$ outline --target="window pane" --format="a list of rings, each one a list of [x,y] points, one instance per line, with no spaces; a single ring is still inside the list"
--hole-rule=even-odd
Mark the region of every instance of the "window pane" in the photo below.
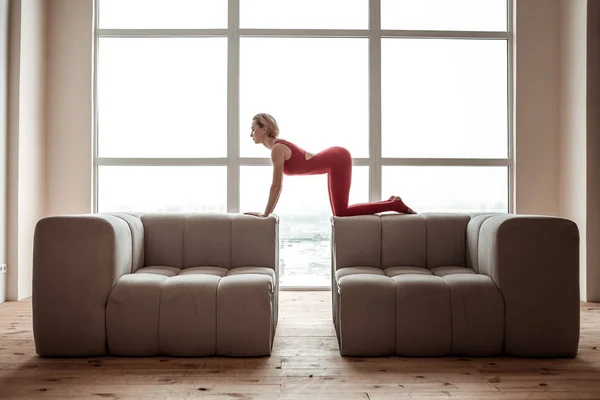
[[[327,190],[327,175],[312,175],[308,176],[284,176],[283,189],[274,213],[280,217],[280,282],[282,286],[327,286],[331,285],[330,264],[330,236],[331,231],[330,218],[332,214]],[[259,166],[243,166],[240,172],[240,202],[242,212],[253,211],[263,212],[267,203],[272,175],[272,168]],[[369,167],[354,167],[350,197],[350,204],[368,201],[369,177]]]
[[[368,39],[298,38],[289,39],[259,38],[242,38],[240,46],[240,152],[243,157],[268,157],[268,151],[261,145],[255,145],[250,136],[251,119],[256,113],[265,112],[272,114],[277,120],[280,127],[280,137],[294,142],[308,151],[315,153],[327,147],[335,145],[346,147],[354,157],[368,157],[368,100]]]
[[[99,157],[226,157],[227,133],[227,44],[226,38],[101,38],[99,43],[98,94]]]
[[[508,137],[507,88],[507,42],[502,40],[382,39],[382,153],[383,157],[436,158],[507,158]]]
[[[386,195],[394,194],[402,197],[406,204],[418,212],[497,212],[504,213],[508,212],[508,167],[498,167],[430,166],[384,166],[382,172],[382,193]]]
[[[381,0],[381,25],[383,29],[427,30],[470,31],[507,31],[507,0],[385,0]]]
[[[275,28],[298,29],[368,29],[369,6],[368,0],[240,0],[240,28],[255,28],[270,29]]]
[[[151,212],[226,212],[227,180],[226,167],[184,166],[100,166],[98,172],[98,212],[122,211]]]
[[[207,29],[227,28],[227,0],[100,0],[99,7],[99,28],[104,29]]]

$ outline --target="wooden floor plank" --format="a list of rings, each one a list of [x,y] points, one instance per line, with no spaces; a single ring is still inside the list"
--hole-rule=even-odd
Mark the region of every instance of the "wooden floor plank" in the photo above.
[[[377,357],[373,358],[341,357],[331,318],[331,293],[323,291],[311,292],[280,292],[280,316],[271,357],[251,358],[180,358],[162,357],[140,358],[97,357],[89,358],[40,358],[35,353],[31,316],[31,300],[0,304],[0,399],[142,399],[181,400],[185,399],[232,400],[247,399],[276,400],[290,399],[305,400],[331,399],[335,400],[448,399],[533,400],[600,399],[600,304],[583,303],[581,309],[581,330],[579,355],[572,359],[525,359],[505,357],[487,358],[454,357],[432,358]]]

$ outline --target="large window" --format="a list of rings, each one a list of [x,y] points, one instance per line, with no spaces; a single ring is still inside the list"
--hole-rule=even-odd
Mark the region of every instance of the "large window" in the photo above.
[[[345,146],[352,153],[354,166],[350,203],[376,201],[398,194],[417,212],[510,212],[512,187],[511,98],[511,0],[97,0],[95,106],[95,211],[168,212],[229,212],[264,211],[272,175],[269,149],[250,140],[251,116],[264,111],[277,117],[283,137],[314,153],[333,145]],[[330,283],[330,208],[325,175],[284,177],[284,188],[275,212],[280,216],[281,287],[328,287]]]

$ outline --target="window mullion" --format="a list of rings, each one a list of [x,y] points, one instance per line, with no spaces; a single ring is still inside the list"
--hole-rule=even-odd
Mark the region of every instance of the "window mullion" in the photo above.
[[[240,54],[239,49],[240,45],[239,24],[239,0],[228,0],[228,69],[227,116],[227,156],[228,160],[227,177],[227,212],[236,213],[240,211],[240,189],[239,134],[239,82]]]
[[[510,214],[515,211],[515,183],[516,177],[514,165],[514,150],[515,148],[514,125],[514,63],[513,55],[514,53],[514,42],[511,38],[513,37],[514,29],[513,10],[514,4],[514,0],[508,0],[507,5],[508,36],[507,55],[508,69],[507,67],[508,77],[507,82],[508,114],[508,142],[508,172],[509,170],[508,182],[509,186],[508,191],[509,195],[508,204],[508,210]]]
[[[369,154],[370,160],[369,167],[369,201],[376,201],[381,199],[381,152],[381,63],[381,39],[380,0],[370,0],[369,25]]]
[[[99,37],[97,33],[99,25],[99,1],[94,1],[94,29],[96,33],[94,36],[93,61],[93,126],[92,131],[93,155],[92,178],[92,213],[98,213],[98,197],[99,192],[98,177],[98,149],[99,145],[98,118],[98,79],[97,75],[98,69],[98,49]]]

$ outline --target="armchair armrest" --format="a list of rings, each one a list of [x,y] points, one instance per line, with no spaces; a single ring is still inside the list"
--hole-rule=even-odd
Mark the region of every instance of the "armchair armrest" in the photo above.
[[[132,235],[128,223],[121,218],[108,215],[88,214],[58,216],[43,218],[36,225],[34,235],[33,274],[33,329],[37,354],[44,356],[60,355],[79,356],[106,355],[106,338],[105,311],[107,299],[114,284],[123,274],[132,273]]]
[[[478,232],[478,265],[480,273],[490,276],[502,292],[505,303],[505,354],[534,357],[539,356],[571,357],[576,355],[579,339],[580,316],[579,281],[579,232],[576,224],[570,220],[554,217],[514,215],[495,215],[484,220]],[[470,231],[468,235],[476,234]]]

